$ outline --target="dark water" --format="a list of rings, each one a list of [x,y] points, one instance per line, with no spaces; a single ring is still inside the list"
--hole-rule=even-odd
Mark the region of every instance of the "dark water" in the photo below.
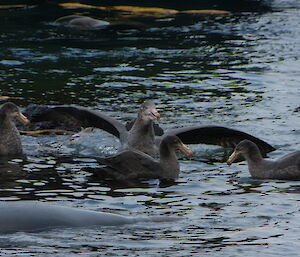
[[[2,21],[0,40],[0,95],[11,95],[13,101],[23,108],[33,103],[53,105],[74,104],[102,110],[108,114],[123,121],[127,121],[134,117],[138,105],[146,99],[152,99],[157,105],[161,114],[161,125],[165,128],[204,124],[222,125],[239,129],[262,138],[279,149],[268,156],[274,158],[299,149],[300,121],[299,59],[300,55],[300,7],[298,1],[272,1],[273,12],[250,12],[221,17],[191,17],[170,22],[152,22],[143,29],[112,30],[106,31],[81,31],[55,26],[50,22],[58,17],[72,12],[64,10],[54,11],[39,8],[0,10],[0,17]],[[1,255],[48,256],[75,256],[79,255],[96,256],[255,256],[297,256],[299,247],[300,211],[300,182],[261,180],[251,179],[244,162],[229,167],[223,162],[201,162],[196,160],[222,159],[223,149],[204,145],[191,146],[195,154],[194,161],[181,160],[181,176],[175,184],[162,185],[156,180],[142,182],[133,186],[119,185],[111,181],[100,181],[93,177],[89,171],[98,166],[93,156],[97,155],[104,156],[114,152],[119,143],[111,136],[97,130],[72,141],[69,136],[22,136],[26,159],[0,160],[0,200],[37,200],[93,210],[104,210],[132,216],[169,216],[182,217],[175,223],[139,224],[115,228],[81,229],[67,229],[28,234],[22,233],[0,236]],[[88,15],[89,9],[76,12]]]

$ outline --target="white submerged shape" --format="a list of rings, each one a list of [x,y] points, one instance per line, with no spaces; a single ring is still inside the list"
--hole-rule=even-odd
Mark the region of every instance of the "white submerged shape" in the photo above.
[[[55,23],[65,24],[66,25],[80,29],[97,29],[104,28],[110,25],[110,23],[106,21],[102,20],[95,19],[90,17],[77,15],[70,15],[62,17],[61,17],[56,20]]]
[[[101,212],[93,211],[77,208],[55,205],[32,201],[2,201],[0,204],[0,233],[12,233],[21,231],[26,232],[32,232],[63,227],[78,227],[101,226],[116,226],[140,222],[163,221],[167,221],[167,219],[161,219],[146,217],[136,217],[138,218],[126,217],[121,215]]]

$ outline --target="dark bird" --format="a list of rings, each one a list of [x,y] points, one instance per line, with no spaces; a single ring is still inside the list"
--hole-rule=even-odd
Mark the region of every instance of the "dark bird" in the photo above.
[[[95,111],[80,107],[65,106],[48,108],[37,106],[29,107],[27,111],[30,113],[32,123],[46,122],[50,121],[54,123],[49,126],[58,127],[63,123],[66,128],[73,127],[79,128],[84,127],[95,127],[103,130],[119,138],[121,144],[120,151],[127,149],[134,149],[153,155],[159,152],[155,140],[155,134],[163,135],[163,131],[155,122],[160,119],[160,115],[157,110],[154,104],[150,102],[145,102],[140,107],[134,123],[129,130],[120,122],[110,117],[99,111]]]
[[[155,123],[160,117],[153,103],[146,102],[141,105],[136,119],[133,123],[125,125],[99,111],[95,111],[80,107],[70,106],[50,107],[39,110],[32,116],[31,121],[34,122],[49,121],[54,122],[54,126],[64,123],[66,127],[95,127],[103,130],[119,138],[121,143],[121,150],[128,149],[136,149],[149,154],[158,154],[159,145],[162,139],[166,135],[175,135],[179,137],[184,144],[208,144],[217,145],[234,148],[241,140],[247,139],[256,143],[264,154],[275,150],[272,146],[260,139],[241,131],[220,126],[197,126],[174,129],[165,132]]]
[[[107,166],[96,170],[95,174],[99,174],[105,177],[111,177],[120,181],[130,181],[143,178],[144,179],[171,179],[173,180],[178,178],[180,169],[176,154],[176,150],[179,150],[189,157],[193,156],[191,150],[185,146],[177,136],[171,136],[169,135],[164,137],[160,144],[159,150],[160,154],[159,162],[150,156],[140,151],[132,150],[126,150],[112,156],[105,158],[97,158],[98,162]]]
[[[0,156],[15,155],[22,154],[22,145],[19,132],[15,125],[13,120],[17,119],[25,125],[29,125],[29,120],[20,112],[17,106],[14,103],[8,102],[2,105],[0,109]]]
[[[242,140],[236,147],[234,151],[229,158],[227,162],[229,165],[241,154],[246,160],[248,164],[248,168],[250,173],[253,178],[264,179],[271,179],[294,180],[300,180],[300,151],[296,151],[288,154],[276,160],[267,160],[263,158],[256,144],[248,140]]]

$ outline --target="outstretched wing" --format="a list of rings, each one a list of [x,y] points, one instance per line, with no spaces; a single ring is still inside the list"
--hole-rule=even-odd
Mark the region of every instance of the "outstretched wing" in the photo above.
[[[220,126],[194,126],[192,127],[187,127],[176,129],[170,130],[165,134],[177,135],[181,139],[183,143],[188,144],[203,144],[220,145],[220,146],[233,148],[241,141],[245,139],[251,140],[253,142],[259,147],[262,153],[267,153],[275,150],[276,149],[264,141],[258,138],[244,132],[237,130]]]
[[[31,122],[50,121],[57,124],[63,124],[67,127],[93,127],[101,129],[119,138],[120,138],[122,133],[126,132],[126,127],[120,122],[110,117],[99,111],[90,110],[85,108],[72,106],[58,106],[60,107],[45,108],[41,111],[32,116]]]

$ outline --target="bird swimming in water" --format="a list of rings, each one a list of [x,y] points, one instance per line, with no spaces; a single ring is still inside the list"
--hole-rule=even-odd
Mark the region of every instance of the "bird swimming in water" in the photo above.
[[[253,178],[264,179],[270,179],[293,180],[300,180],[300,151],[296,151],[283,156],[275,160],[264,159],[261,154],[257,145],[249,140],[242,140],[236,147],[234,151],[229,158],[227,162],[230,166],[239,155],[242,155],[246,160],[248,164],[248,168],[250,173]]]
[[[22,145],[19,132],[15,125],[14,120],[16,119],[25,125],[27,125],[31,122],[20,112],[18,108],[15,104],[11,102],[7,102],[2,105],[0,109],[0,156],[14,155],[18,155],[22,154]]]
[[[132,150],[125,150],[115,155],[104,158],[96,158],[100,163],[107,166],[96,170],[95,174],[103,175],[106,177],[112,177],[117,180],[122,181],[127,181],[139,179],[169,179],[173,180],[178,178],[180,169],[176,154],[176,150],[179,150],[189,157],[193,156],[191,150],[185,146],[177,136],[169,135],[164,137],[160,145],[160,159],[156,160],[150,156],[140,151]]]
[[[256,143],[264,154],[276,150],[271,145],[260,139],[244,132],[237,130],[220,126],[208,125],[210,126],[195,126],[178,128],[165,131],[157,124],[160,116],[153,102],[143,102],[138,111],[137,118],[132,122],[126,125],[117,120],[110,117],[100,111],[96,111],[85,108],[73,106],[43,107],[38,108],[31,118],[31,123],[44,122],[52,122],[54,127],[64,123],[66,128],[81,127],[95,127],[103,130],[119,138],[121,145],[120,150],[129,149],[134,149],[144,152],[153,156],[159,154],[159,146],[165,135],[177,135],[184,144],[208,144],[217,145],[234,148],[241,140],[247,139]]]

